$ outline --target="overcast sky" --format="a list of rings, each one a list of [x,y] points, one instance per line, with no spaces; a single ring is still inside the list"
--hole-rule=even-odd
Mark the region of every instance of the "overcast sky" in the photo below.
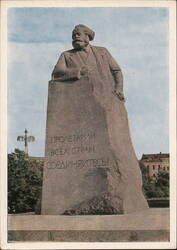
[[[126,106],[128,111],[131,133],[134,146],[137,157],[140,158],[143,153],[148,153],[169,152],[168,135],[168,25],[168,8],[116,7],[114,8],[9,8],[8,13],[8,115],[9,122],[8,131],[8,152],[12,152],[16,148],[24,149],[23,143],[16,140],[18,135],[22,135],[26,127],[29,131],[29,135],[35,136],[36,141],[29,144],[29,154],[33,156],[44,156],[45,138],[45,130],[47,103],[48,82],[51,78],[51,73],[61,52],[71,48],[71,33],[75,25],[80,24],[85,24],[94,30],[96,34],[95,38],[92,44],[105,47],[110,51],[113,56],[119,63],[122,69],[124,77],[124,91],[127,99]]]

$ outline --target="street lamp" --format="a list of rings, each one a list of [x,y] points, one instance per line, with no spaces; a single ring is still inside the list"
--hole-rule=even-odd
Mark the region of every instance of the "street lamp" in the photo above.
[[[25,151],[27,154],[28,152],[28,142],[32,142],[35,141],[35,137],[33,136],[27,136],[28,131],[27,130],[26,128],[24,132],[26,134],[23,136],[19,136],[17,137],[17,141],[24,141]]]

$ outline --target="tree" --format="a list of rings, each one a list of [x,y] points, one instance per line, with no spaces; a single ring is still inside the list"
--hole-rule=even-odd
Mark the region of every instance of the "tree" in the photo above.
[[[8,213],[15,213],[30,212],[35,210],[35,207],[38,200],[40,198],[42,185],[42,163],[35,160],[31,160],[25,152],[18,149],[15,149],[14,153],[8,154]]]
[[[155,179],[150,178],[147,170],[143,163],[140,160],[140,168],[142,173],[143,183],[143,191],[147,199],[148,198],[156,198],[169,197],[169,173],[165,171],[160,171],[155,178]]]
[[[169,173],[165,171],[162,171],[158,173],[155,183],[157,188],[158,187],[163,193],[163,196],[160,197],[169,197]]]

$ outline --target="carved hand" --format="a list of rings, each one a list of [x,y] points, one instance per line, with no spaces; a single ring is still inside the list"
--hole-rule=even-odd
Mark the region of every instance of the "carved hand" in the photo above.
[[[88,74],[88,68],[85,66],[83,66],[80,71],[80,75],[83,76],[87,76]]]
[[[123,92],[116,90],[115,91],[114,89],[113,94],[119,98],[119,100],[123,101],[124,103],[126,100],[123,93]]]

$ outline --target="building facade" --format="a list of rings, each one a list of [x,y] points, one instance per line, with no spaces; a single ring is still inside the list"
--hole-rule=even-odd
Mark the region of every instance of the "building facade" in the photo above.
[[[151,178],[155,178],[159,172],[164,171],[169,172],[170,169],[168,168],[170,167],[169,154],[167,153],[161,153],[161,152],[158,154],[143,154],[141,159],[140,161],[144,166],[147,169],[148,175]]]

